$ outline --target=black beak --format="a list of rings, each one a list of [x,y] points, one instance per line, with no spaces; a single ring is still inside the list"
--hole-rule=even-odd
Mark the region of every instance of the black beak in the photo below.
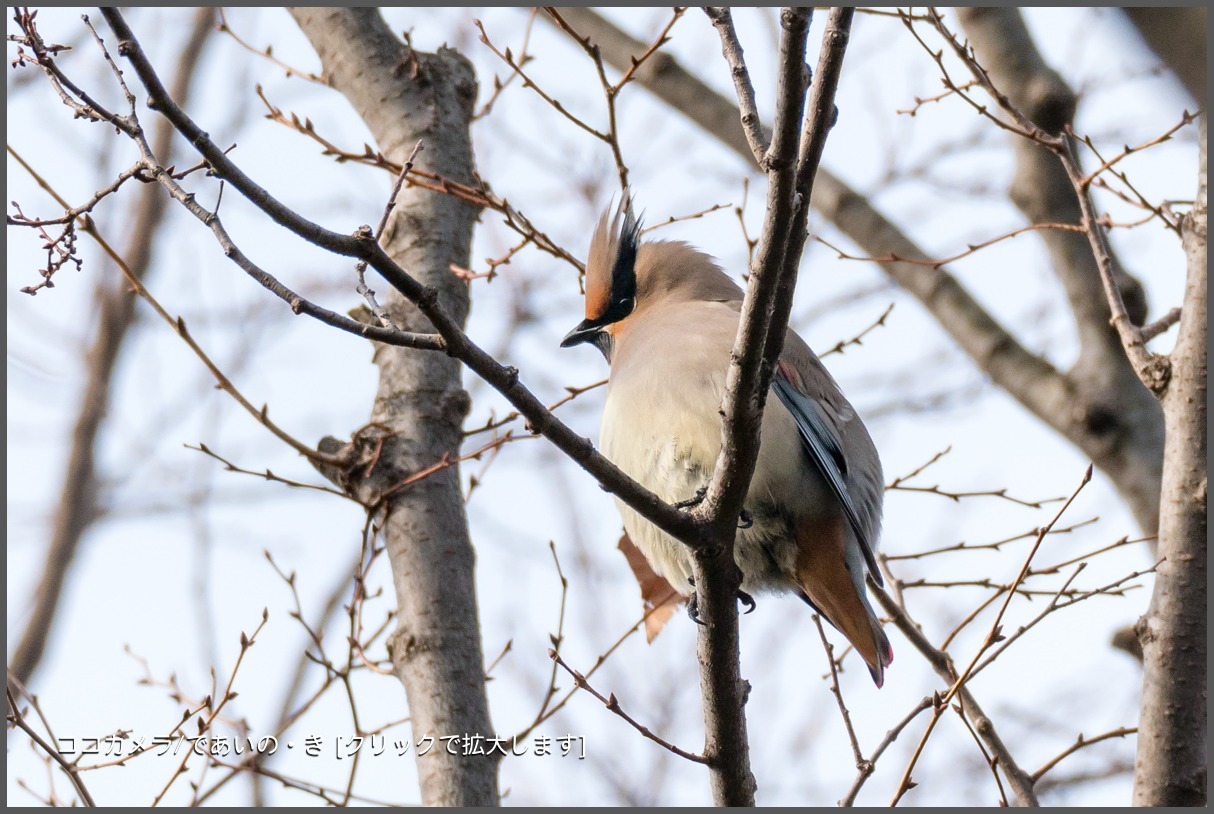
[[[588,319],[583,321],[568,333],[560,343],[560,347],[567,348],[586,342],[593,342],[602,330],[602,326],[595,321]]]

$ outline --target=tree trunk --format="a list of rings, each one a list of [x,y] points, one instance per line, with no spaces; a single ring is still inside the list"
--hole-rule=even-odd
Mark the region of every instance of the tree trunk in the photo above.
[[[380,521],[398,597],[397,628],[389,644],[395,670],[405,687],[414,737],[435,737],[435,746],[417,762],[424,805],[486,806],[499,804],[496,758],[450,753],[441,736],[491,736],[474,580],[474,558],[456,464],[394,492]],[[473,158],[469,127],[476,90],[475,77],[467,59],[447,48],[430,55],[412,50],[394,36],[376,9],[292,9],[292,13],[321,58],[327,82],[344,94],[370,128],[385,156],[403,164],[419,139],[425,142],[418,164],[463,184],[473,182]],[[461,386],[461,365],[445,354],[378,345],[373,355],[381,376],[371,420],[388,428],[376,470],[357,488],[364,497],[380,496],[412,475],[446,459],[457,460],[470,398]],[[466,268],[477,209],[450,196],[407,187],[403,189],[381,242],[396,262],[436,292],[443,307],[463,326],[468,312],[468,287],[449,271],[452,262]],[[418,310],[392,290],[381,299],[397,327],[423,332],[433,330]],[[367,212],[365,222],[376,223],[379,212]]]
[[[1188,263],[1188,276],[1177,343],[1171,355],[1172,375],[1162,398],[1166,429],[1159,541],[1160,564],[1149,608],[1137,627],[1144,655],[1144,680],[1135,774],[1134,804],[1144,806],[1205,805],[1207,777],[1207,513],[1207,284],[1206,129],[1203,117],[1200,147],[1199,189],[1193,209],[1183,222],[1183,241]]]

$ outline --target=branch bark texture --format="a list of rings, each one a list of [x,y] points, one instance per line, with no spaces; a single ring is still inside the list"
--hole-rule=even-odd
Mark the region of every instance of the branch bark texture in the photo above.
[[[705,723],[705,753],[710,765],[710,783],[715,804],[724,806],[753,805],[756,785],[750,766],[745,704],[749,688],[740,673],[740,647],[736,599],[741,577],[733,557],[737,520],[757,461],[762,415],[773,362],[764,354],[768,331],[780,322],[775,316],[778,291],[785,277],[795,275],[796,263],[788,263],[787,250],[799,225],[803,230],[806,208],[797,202],[795,184],[799,126],[805,108],[805,54],[811,11],[785,8],[781,13],[776,114],[772,139],[762,158],[768,177],[766,210],[760,246],[753,265],[726,381],[720,452],[702,504],[695,510],[709,526],[712,545],[695,548],[694,570],[703,626],[698,634],[698,654]]]
[[[395,671],[404,685],[414,734],[433,736],[492,733],[487,702],[474,576],[475,559],[462,498],[458,466],[452,465],[395,492],[387,504],[382,524],[397,594],[397,629],[389,643]],[[462,183],[473,183],[473,158],[469,127],[477,88],[472,68],[462,56],[446,48],[432,54],[415,51],[395,37],[377,10],[298,8],[291,12],[320,57],[326,81],[343,94],[366,123],[386,156],[403,164],[419,139],[425,142],[424,162],[428,169]],[[380,382],[371,419],[389,428],[377,468],[360,487],[369,495],[384,494],[413,474],[445,459],[457,460],[470,398],[462,387],[460,362],[444,354],[377,345],[374,359],[380,370]],[[401,192],[382,242],[388,255],[434,293],[441,308],[462,328],[468,312],[468,287],[448,270],[453,263],[467,268],[477,209],[455,198],[408,187]],[[417,760],[422,800],[425,805],[485,806],[498,804],[497,762],[493,757],[452,755],[436,748]],[[390,292],[384,303],[394,323],[406,330],[428,331],[430,321],[398,291]]]
[[[1203,806],[1207,800],[1207,623],[1207,449],[1208,274],[1207,267],[1207,168],[1206,121],[1203,116],[1200,144],[1199,186],[1193,209],[1183,220],[1182,231],[1188,271],[1177,345],[1170,355],[1172,373],[1161,399],[1167,428],[1159,537],[1159,565],[1150,605],[1137,627],[1143,649],[1144,682],[1135,771],[1134,804],[1142,806]]]

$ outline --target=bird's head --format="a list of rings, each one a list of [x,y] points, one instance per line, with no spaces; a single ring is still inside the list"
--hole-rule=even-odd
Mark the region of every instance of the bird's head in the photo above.
[[[592,239],[586,266],[585,289],[585,319],[564,337],[560,347],[567,348],[585,342],[593,343],[610,360],[612,339],[609,327],[627,318],[636,307],[637,286],[636,263],[639,248],[640,222],[633,212],[631,196],[624,196],[614,213],[609,208],[600,219]]]

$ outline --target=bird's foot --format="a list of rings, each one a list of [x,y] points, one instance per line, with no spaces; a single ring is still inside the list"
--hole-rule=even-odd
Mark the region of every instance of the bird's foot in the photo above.
[[[703,626],[707,624],[700,617],[698,607],[698,594],[695,588],[695,583],[694,578],[689,578],[689,583],[692,587],[692,591],[689,597],[687,607],[687,613],[689,617],[695,624]]]
[[[699,488],[691,498],[673,504],[675,508],[684,509],[693,507],[699,504],[705,497],[707,490],[707,485]]]
[[[700,618],[698,606],[698,594],[695,589],[694,578],[689,578],[689,582],[692,586],[693,590],[688,599],[687,612],[692,621],[700,626],[708,624]],[[741,613],[748,614],[754,611],[757,606],[755,599],[748,593],[739,589],[737,592],[737,601],[741,603],[745,608]]]

